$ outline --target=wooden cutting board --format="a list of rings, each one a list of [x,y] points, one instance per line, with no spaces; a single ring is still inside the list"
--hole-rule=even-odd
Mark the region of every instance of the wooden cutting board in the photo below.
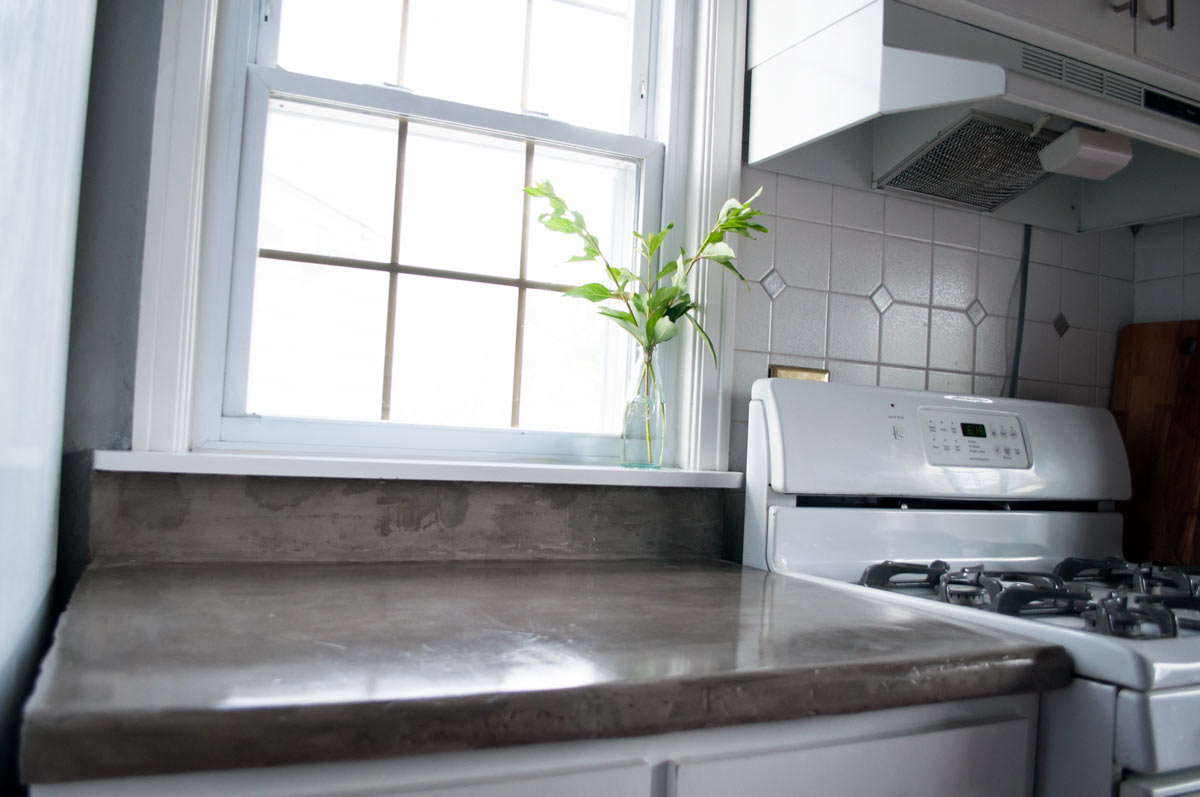
[[[1123,436],[1131,468],[1132,498],[1120,507],[1125,520],[1124,553],[1128,560],[1200,565],[1200,530],[1197,526],[1197,514],[1200,509],[1200,353],[1195,353],[1200,335],[1200,321],[1130,324],[1120,332],[1111,408]]]

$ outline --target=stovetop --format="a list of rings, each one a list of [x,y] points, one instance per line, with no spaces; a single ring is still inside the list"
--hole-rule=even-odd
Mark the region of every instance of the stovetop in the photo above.
[[[983,564],[956,568],[938,559],[927,564],[886,561],[866,567],[859,581],[863,586],[918,595],[946,603],[1050,622],[1083,631],[1136,640],[1163,639],[1200,634],[1200,568],[1131,563],[1119,558],[1091,559],[1069,557],[1059,562],[1050,573],[987,569]]]

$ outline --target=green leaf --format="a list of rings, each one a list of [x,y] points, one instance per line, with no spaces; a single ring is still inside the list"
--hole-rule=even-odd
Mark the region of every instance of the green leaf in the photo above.
[[[677,286],[672,285],[660,288],[651,295],[650,304],[653,307],[661,307],[667,305],[679,295],[681,288]]]
[[[722,241],[715,241],[707,244],[700,252],[699,257],[703,259],[718,260],[733,260],[736,256],[734,250],[727,244]]]
[[[697,320],[689,314],[685,316],[691,323],[706,343],[709,351],[713,358],[715,366],[717,363],[717,356],[711,340]]]
[[[579,262],[594,261],[597,257],[593,254],[587,254],[583,255],[577,255],[570,258],[567,262]]]
[[[695,305],[689,301],[686,301],[667,308],[666,317],[672,321],[676,321],[691,310],[695,308]]]
[[[605,306],[598,307],[599,314],[618,320],[624,320],[632,324],[636,324],[636,320],[632,314],[618,309]]]
[[[718,221],[726,219],[736,210],[740,210],[743,204],[738,201],[736,197],[732,197],[727,200],[726,201],[718,213]]]
[[[633,323],[621,318],[613,318],[614,322],[624,328],[633,336],[636,341],[644,347],[648,345],[646,336],[643,330]]]
[[[580,231],[579,227],[572,221],[562,216],[544,215],[538,219],[546,228],[552,231],[575,234]]]
[[[634,293],[631,300],[634,310],[644,316],[647,312],[646,304],[644,295],[639,293]]]
[[[572,288],[564,292],[564,295],[577,298],[583,298],[593,302],[597,302],[613,298],[618,298],[605,286],[599,283],[590,283]]]
[[[661,343],[672,339],[678,333],[678,328],[674,322],[668,318],[663,317],[657,320],[654,325],[653,330],[657,343]]]
[[[675,272],[678,267],[678,262],[673,260],[663,266],[659,271],[655,279],[656,284],[660,280],[674,272]]]

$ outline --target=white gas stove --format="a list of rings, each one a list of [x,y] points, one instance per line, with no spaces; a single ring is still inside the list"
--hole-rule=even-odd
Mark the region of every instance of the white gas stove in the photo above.
[[[869,594],[991,629],[1062,645],[1074,660],[1077,678],[1069,688],[1044,696],[1040,721],[1037,792],[1044,795],[1200,795],[1200,572],[1121,560],[1121,518],[1111,503],[1130,497],[1130,479],[1123,445],[1111,414],[1102,409],[1009,399],[771,379],[754,383],[749,415],[744,564]]]

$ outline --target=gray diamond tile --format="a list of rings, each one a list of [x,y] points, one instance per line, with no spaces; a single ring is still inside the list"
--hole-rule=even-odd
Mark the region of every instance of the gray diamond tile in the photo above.
[[[1070,325],[1064,315],[1060,312],[1053,320],[1052,325],[1060,338],[1063,337],[1070,328]]]
[[[986,314],[983,306],[980,301],[976,300],[967,308],[967,314],[974,325],[977,326],[982,322]]]
[[[765,292],[773,299],[777,297],[787,287],[782,277],[775,269],[770,269],[763,277],[761,281],[761,285]]]
[[[890,293],[885,286],[881,286],[870,296],[873,302],[880,313],[884,313],[892,303],[893,299]]]

